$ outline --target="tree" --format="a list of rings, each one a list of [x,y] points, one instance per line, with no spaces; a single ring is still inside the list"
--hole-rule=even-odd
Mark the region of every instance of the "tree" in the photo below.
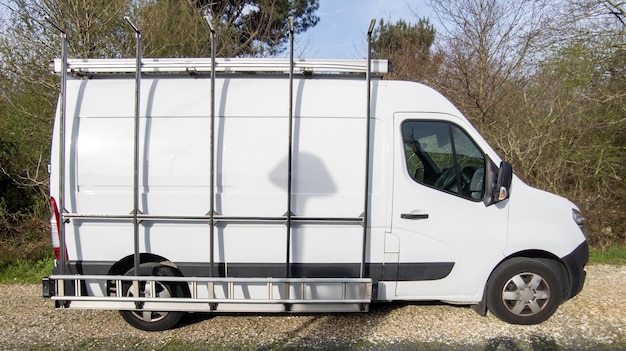
[[[444,58],[436,85],[454,101],[479,126],[492,124],[500,114],[499,108],[503,102],[518,93],[507,83],[515,79],[523,79],[532,68],[532,60],[541,56],[543,48],[548,46],[551,31],[554,27],[549,1],[521,1],[513,2],[498,0],[452,0],[445,2],[431,1],[431,5],[443,27],[442,40],[439,46]]]
[[[318,0],[221,0],[206,1],[196,0],[111,0],[107,1],[87,0],[0,0],[0,249],[4,254],[0,261],[15,259],[25,252],[35,246],[39,260],[46,251],[39,250],[48,243],[45,227],[49,214],[47,210],[48,176],[45,170],[49,160],[49,145],[57,98],[59,78],[48,71],[49,61],[61,54],[59,32],[42,18],[47,15],[66,30],[68,39],[68,57],[73,58],[104,58],[135,57],[135,34],[123,18],[127,15],[142,29],[144,41],[144,56],[161,57],[165,56],[182,57],[210,56],[209,31],[201,15],[211,15],[218,28],[218,54],[224,56],[267,56],[282,52],[287,39],[287,16],[295,16],[295,32],[305,31],[316,24],[319,18],[313,14],[318,9]],[[20,247],[10,247],[12,242]]]
[[[210,56],[207,25],[202,16],[208,16],[216,27],[217,43],[217,55],[223,57],[255,57],[274,56],[284,51],[288,38],[288,16],[294,16],[294,32],[300,33],[316,25],[320,18],[314,15],[319,6],[318,0],[235,0],[225,1],[191,0],[186,1],[174,0],[146,0],[137,2],[134,12],[143,33],[145,55],[155,57],[193,57]]]
[[[2,22],[6,24],[0,34],[0,85],[1,141],[7,158],[0,160],[0,173],[11,179],[3,181],[22,186],[28,184],[45,185],[45,174],[38,168],[47,163],[48,146],[53,114],[56,102],[58,78],[48,72],[48,61],[59,56],[60,41],[58,32],[42,19],[46,14],[68,32],[68,57],[93,58],[131,57],[135,54],[133,33],[123,18],[127,14],[134,18],[144,33],[144,53],[148,56],[209,56],[209,38],[207,26],[201,15],[209,13],[218,24],[219,53],[228,56],[258,56],[275,54],[281,51],[287,39],[287,16],[295,16],[295,32],[302,32],[315,25],[319,19],[314,13],[318,6],[318,0],[232,0],[228,1],[128,0],[97,1],[93,0],[12,0],[1,3],[4,8]]]
[[[393,63],[394,71],[386,78],[426,81],[430,81],[437,72],[439,57],[432,54],[431,47],[435,40],[435,29],[426,18],[422,18],[415,24],[411,24],[401,19],[394,24],[386,23],[381,18],[379,24],[375,29],[372,36],[372,44],[373,56],[379,58],[387,58]]]
[[[142,34],[143,53],[145,57],[210,57],[210,51],[209,32],[201,10],[188,1],[172,0],[146,1],[136,1],[131,18],[140,27]]]
[[[272,56],[280,53],[285,50],[285,45],[288,41],[288,16],[294,16],[294,30],[296,34],[303,32],[317,24],[320,18],[314,14],[319,7],[319,0],[235,0],[227,1],[195,0],[196,6],[206,11],[217,24],[218,30],[218,39],[221,44],[221,53],[225,56],[245,56],[249,57]]]
[[[567,106],[569,114],[576,117],[565,121],[570,133],[566,136],[572,145],[563,147],[562,151],[566,156],[573,174],[567,174],[570,185],[564,187],[572,192],[592,219],[589,226],[592,231],[591,239],[597,246],[606,247],[616,243],[626,243],[626,146],[626,40],[625,3],[612,0],[577,0],[572,2],[570,12],[577,21],[573,31],[574,35],[546,62],[541,73],[557,76],[553,85],[562,88],[558,101]]]
[[[625,214],[625,135],[626,112],[624,108],[626,61],[623,5],[611,0],[575,0],[569,3],[534,1],[507,2],[499,0],[477,0],[461,1],[451,0],[443,4],[433,1],[432,5],[444,29],[443,41],[437,45],[444,58],[435,83],[472,121],[504,158],[512,162],[519,176],[534,186],[567,196],[580,205],[589,218],[590,240],[594,245],[602,247],[626,241]]]
[[[543,61],[529,84],[525,86],[523,92],[525,99],[515,106],[511,106],[518,117],[517,123],[510,123],[507,135],[509,141],[508,154],[526,180],[540,187],[563,195],[574,200],[583,210],[589,219],[590,240],[597,247],[606,247],[626,240],[625,214],[626,190],[624,178],[626,174],[626,145],[624,137],[626,122],[623,93],[624,89],[623,69],[626,63],[623,52],[616,57],[604,57],[606,51],[602,52],[584,42],[573,42],[561,48]],[[622,76],[618,77],[613,74],[615,60],[621,61]]]

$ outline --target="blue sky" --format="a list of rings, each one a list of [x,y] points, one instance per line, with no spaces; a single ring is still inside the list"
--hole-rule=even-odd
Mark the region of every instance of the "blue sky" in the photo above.
[[[401,18],[414,24],[420,18],[430,16],[430,9],[427,4],[427,0],[320,0],[320,6],[316,14],[320,17],[319,23],[314,27],[295,37],[296,41],[295,55],[306,58],[343,58],[348,59],[366,57],[366,34],[371,19],[379,20],[381,18],[394,22]]]

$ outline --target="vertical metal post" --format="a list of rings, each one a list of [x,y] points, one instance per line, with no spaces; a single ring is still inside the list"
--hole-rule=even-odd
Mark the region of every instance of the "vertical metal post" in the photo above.
[[[366,111],[366,129],[365,172],[364,208],[363,215],[363,229],[362,252],[362,256],[360,270],[360,278],[363,278],[365,274],[365,267],[367,252],[367,239],[369,216],[369,194],[370,168],[370,151],[371,111],[371,37],[376,23],[376,19],[372,19],[367,34],[367,68],[366,75],[367,95],[366,102],[367,106]]]
[[[140,257],[139,246],[139,221],[138,219],[139,209],[139,146],[140,98],[141,69],[142,63],[142,33],[134,23],[128,17],[124,17],[135,32],[137,42],[136,45],[136,61],[135,84],[134,139],[134,169],[133,192],[133,217],[134,239],[134,263],[135,275],[139,274]],[[137,290],[135,297],[139,296]],[[138,283],[134,285],[138,287]]]
[[[65,209],[65,152],[66,144],[65,129],[66,125],[67,83],[67,36],[66,31],[62,28],[47,15],[43,18],[59,31],[62,43],[61,54],[62,58],[60,84],[59,111],[59,187],[58,202],[60,215],[59,224],[60,256],[61,273],[63,276],[66,272],[66,267],[67,263],[66,256],[67,249],[65,239],[65,221],[64,217]]]
[[[286,223],[287,229],[286,269],[287,277],[291,278],[291,261],[290,257],[291,253],[291,232],[292,200],[292,173],[293,159],[292,161],[293,153],[293,78],[294,56],[294,20],[293,16],[289,16],[290,49],[289,83],[289,123],[288,127],[289,131],[288,160],[287,201]]]
[[[214,259],[214,251],[215,203],[215,154],[214,150],[215,146],[215,135],[214,131],[215,127],[215,77],[216,55],[216,32],[209,16],[204,16],[211,33],[211,66],[210,101],[210,157],[211,161],[210,168],[210,208],[209,217],[210,233],[210,269],[209,276],[213,277]]]

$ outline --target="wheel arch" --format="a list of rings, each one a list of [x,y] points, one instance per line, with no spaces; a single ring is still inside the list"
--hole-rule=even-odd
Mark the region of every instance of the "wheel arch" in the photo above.
[[[179,277],[183,277],[183,275],[179,268],[171,261],[159,255],[148,253],[140,253],[140,264],[142,265],[148,263],[156,263],[162,266],[166,266],[168,274],[167,275]],[[129,255],[114,263],[109,270],[108,275],[124,275],[131,270],[134,269],[134,255]],[[115,287],[113,281],[107,281],[107,293],[110,294],[114,291]],[[185,283],[181,288],[185,296],[191,296],[189,288]]]
[[[485,290],[484,298],[488,310],[498,318],[508,323],[526,325],[539,324],[550,318],[566,298],[562,293],[567,290],[567,274],[563,275],[563,264],[549,255],[532,255],[522,254],[509,256],[498,265],[491,274]]]
[[[551,266],[562,279],[562,296],[569,296],[570,284],[570,277],[563,261],[557,256],[549,252],[542,250],[524,250],[512,254],[506,257],[496,264],[491,271],[485,285],[483,297],[479,306],[482,308],[477,312],[481,313],[484,305],[485,313],[486,313],[487,288],[496,269],[504,263],[514,258],[523,258],[538,259]]]
[[[524,250],[510,255],[504,259],[492,270],[492,275],[494,270],[504,262],[513,258],[520,257],[535,259],[541,260],[551,266],[560,277],[562,280],[562,296],[569,296],[570,284],[571,277],[569,275],[564,262],[557,256],[549,252],[542,250]],[[489,284],[489,279],[486,283]],[[489,278],[491,280],[491,274]]]
[[[542,261],[553,267],[553,268],[559,275],[563,279],[561,289],[562,287],[562,296],[568,296],[570,288],[570,283],[569,285],[570,278],[564,263],[559,257],[549,252],[542,250],[523,250],[505,257],[492,267],[491,271],[487,277],[483,290],[483,296],[481,300],[478,304],[472,305],[472,307],[476,312],[482,316],[485,316],[487,312],[487,296],[488,286],[491,280],[493,274],[500,265],[514,258],[526,258],[537,259]]]
[[[559,261],[559,258],[555,255],[549,252],[542,250],[524,250],[512,254],[508,256],[500,262],[500,264],[505,261],[512,258],[517,257],[534,258],[547,259],[551,259]]]
[[[109,270],[108,275],[123,275],[130,270],[134,268],[134,255],[128,255],[120,260],[113,264]],[[169,266],[178,270],[178,267],[174,263],[167,259],[161,256],[155,254],[147,253],[140,253],[140,264],[149,263],[160,263],[164,265]]]

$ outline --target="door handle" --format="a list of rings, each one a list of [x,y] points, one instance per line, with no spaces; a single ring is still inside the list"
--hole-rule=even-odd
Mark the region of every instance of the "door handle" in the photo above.
[[[410,219],[415,220],[424,219],[428,219],[430,215],[422,213],[420,214],[407,213],[403,213],[400,217],[404,219]]]

